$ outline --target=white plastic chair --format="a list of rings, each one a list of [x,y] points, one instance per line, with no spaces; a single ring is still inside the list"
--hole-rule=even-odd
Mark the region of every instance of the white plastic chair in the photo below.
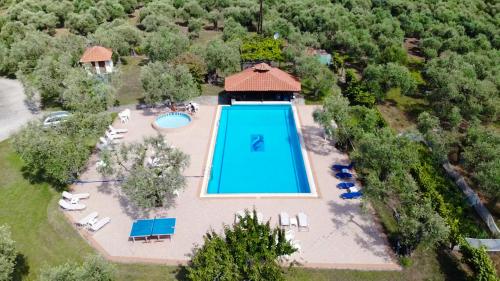
[[[75,223],[80,226],[85,226],[91,222],[91,221],[96,219],[98,215],[98,213],[97,212],[93,212],[91,213],[77,222]]]
[[[81,210],[85,209],[87,207],[83,204],[71,204],[63,199],[60,199],[59,202],[58,201],[60,207],[66,210],[72,211]]]
[[[90,230],[91,230],[95,232],[99,230],[111,221],[111,219],[110,217],[106,217],[102,219],[91,225],[90,226]]]
[[[285,212],[281,212],[279,215],[280,226],[283,228],[284,227],[289,227],[290,225],[290,219],[289,215]]]

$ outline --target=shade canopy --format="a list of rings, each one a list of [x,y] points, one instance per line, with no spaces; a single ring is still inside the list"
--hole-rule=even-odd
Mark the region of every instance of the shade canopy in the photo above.
[[[277,68],[272,67],[265,63],[260,63],[241,72],[230,76],[225,79],[225,91],[230,92],[301,92],[301,83],[293,76]]]

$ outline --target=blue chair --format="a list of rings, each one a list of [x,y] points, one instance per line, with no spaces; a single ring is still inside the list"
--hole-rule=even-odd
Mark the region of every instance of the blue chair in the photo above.
[[[344,193],[339,196],[343,199],[356,199],[361,197],[362,196],[362,192],[346,192],[348,193]]]
[[[338,184],[337,183],[337,188],[342,189],[348,189],[355,186],[355,184],[351,182],[342,182]]]
[[[349,173],[338,173],[334,176],[339,179],[349,179],[353,177],[353,175]]]
[[[333,169],[331,170],[342,171],[343,169],[347,169],[349,170],[353,168],[354,164],[354,162],[352,162],[348,165],[346,165],[334,164],[331,168]]]

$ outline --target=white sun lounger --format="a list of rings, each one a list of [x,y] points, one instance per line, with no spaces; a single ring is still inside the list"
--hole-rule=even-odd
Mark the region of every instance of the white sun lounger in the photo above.
[[[109,223],[111,219],[110,217],[106,217],[98,221],[94,224],[90,225],[90,230],[94,231],[95,232],[99,230],[103,227],[108,223]]]
[[[83,204],[71,204],[65,200],[64,199],[60,199],[59,202],[59,206],[64,209],[67,210],[71,211],[74,210],[82,210],[86,208],[87,207]]]
[[[283,227],[289,227],[290,225],[290,219],[289,215],[285,212],[281,212],[279,215],[280,226]]]
[[[306,214],[301,212],[297,215],[298,223],[298,230],[304,230],[308,231],[309,230],[308,219]]]
[[[123,134],[112,134],[107,131],[106,130],[105,135],[108,138],[106,139],[113,140],[120,139],[124,137]]]
[[[107,139],[103,137],[100,137],[99,139],[102,145],[107,147],[111,147],[112,145],[120,143],[120,140],[112,139]]]
[[[98,215],[98,212],[92,212],[85,217],[81,219],[77,222],[75,223],[79,226],[85,226],[91,222],[92,221],[96,219]]]
[[[119,129],[115,128],[111,125],[108,126],[108,127],[111,134],[120,134],[127,133],[128,131],[128,129]]]
[[[289,242],[293,241],[294,237],[295,239],[295,235],[293,231],[293,230],[290,229],[285,232],[285,237],[286,241],[290,241]]]
[[[62,197],[69,200],[76,199],[80,200],[81,199],[85,199],[89,198],[90,194],[88,193],[77,193],[73,194],[66,191],[63,191],[62,193]]]

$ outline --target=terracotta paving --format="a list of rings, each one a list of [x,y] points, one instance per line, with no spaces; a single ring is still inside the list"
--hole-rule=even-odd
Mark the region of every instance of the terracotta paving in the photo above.
[[[221,231],[223,224],[231,224],[234,220],[234,213],[240,210],[255,208],[274,224],[278,224],[278,215],[282,210],[293,216],[300,212],[306,213],[309,218],[310,230],[306,232],[295,232],[295,239],[300,241],[301,251],[292,257],[306,267],[350,268],[355,269],[396,270],[400,269],[391,256],[386,240],[373,216],[360,208],[360,201],[346,201],[339,198],[341,191],[334,186],[339,182],[332,174],[329,168],[333,163],[341,162],[348,163],[347,156],[325,142],[322,137],[322,131],[314,122],[312,116],[314,106],[298,105],[298,110],[304,137],[319,196],[318,198],[200,198],[203,170],[205,166],[213,124],[217,106],[202,106],[190,125],[177,131],[164,133],[168,142],[190,155],[190,165],[185,172],[187,179],[187,188],[181,192],[174,206],[168,209],[159,209],[146,215],[131,207],[126,198],[120,194],[119,187],[112,184],[94,183],[77,184],[72,187],[75,192],[90,192],[90,198],[83,201],[87,206],[86,210],[79,212],[66,212],[70,221],[75,221],[94,211],[99,212],[100,217],[111,216],[111,222],[96,233],[90,233],[85,230],[79,232],[93,245],[111,259],[121,261],[138,261],[174,264],[187,262],[194,246],[201,243],[207,230]],[[134,219],[154,217],[155,216],[177,217],[176,233],[171,240],[144,242],[132,242],[127,239]],[[157,134],[151,125],[158,112],[132,111],[131,121],[127,124],[114,123],[116,127],[130,129],[125,138],[125,142],[138,141],[145,136]],[[90,160],[88,169],[80,178],[84,181],[92,181],[101,179],[95,170],[96,154]]]

